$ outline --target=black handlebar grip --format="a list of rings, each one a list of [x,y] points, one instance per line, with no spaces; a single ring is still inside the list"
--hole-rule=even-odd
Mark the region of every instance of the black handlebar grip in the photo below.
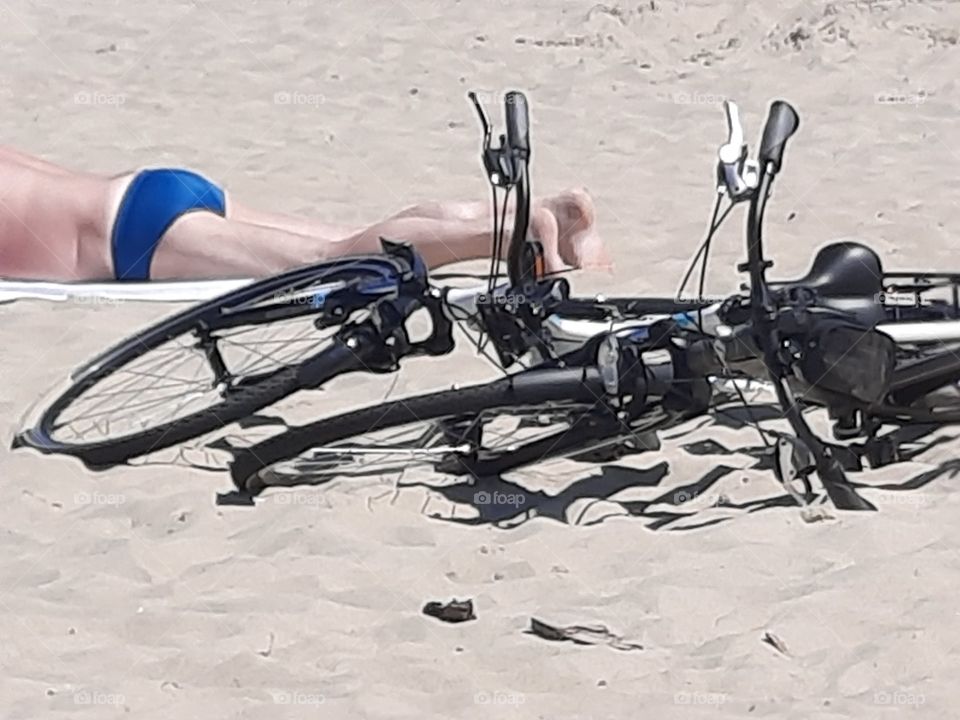
[[[799,117],[794,108],[784,101],[778,100],[772,103],[764,129],[759,154],[760,167],[766,167],[772,163],[772,172],[777,173],[781,166],[784,149],[788,140],[797,131],[799,124]]]
[[[529,138],[529,117],[527,101],[523,93],[516,91],[509,91],[505,97],[505,116],[507,144],[514,149],[529,152],[530,145]]]

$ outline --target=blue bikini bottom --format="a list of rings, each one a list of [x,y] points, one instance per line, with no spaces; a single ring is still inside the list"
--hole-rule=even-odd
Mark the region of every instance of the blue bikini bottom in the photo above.
[[[189,212],[198,211],[209,211],[225,217],[225,195],[222,189],[198,174],[184,169],[146,169],[138,173],[130,183],[120,203],[112,233],[111,244],[114,272],[116,280],[140,281],[149,280],[152,258],[163,235],[176,219]]]

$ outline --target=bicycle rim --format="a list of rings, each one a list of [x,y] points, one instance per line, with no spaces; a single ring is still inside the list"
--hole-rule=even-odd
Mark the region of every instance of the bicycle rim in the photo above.
[[[343,263],[327,272],[320,266],[311,273],[304,269],[266,280],[196,307],[163,321],[115,346],[71,375],[74,382],[47,407],[36,426],[19,436],[22,443],[46,451],[82,455],[87,449],[106,448],[206,414],[204,421],[195,423],[198,434],[239,418],[240,407],[249,406],[259,385],[276,384],[284,371],[314,357],[329,345],[338,325],[317,328],[315,321],[322,314],[324,302],[336,296],[349,283],[352,289],[368,280],[371,304],[379,292],[391,290],[383,286],[383,278],[372,275],[344,278],[350,271]],[[361,318],[366,309],[355,304],[345,308],[338,322]],[[237,413],[227,412],[232,400],[242,395],[246,403],[235,402]],[[263,398],[272,398],[278,393],[264,393]]]

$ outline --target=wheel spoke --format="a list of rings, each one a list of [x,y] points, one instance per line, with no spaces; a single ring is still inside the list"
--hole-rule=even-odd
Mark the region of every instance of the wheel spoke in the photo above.
[[[287,354],[278,357],[273,350],[258,350],[248,345],[235,342],[236,334],[223,334],[218,336],[221,341],[232,347],[242,349],[248,355],[246,364],[239,364],[233,372],[238,375],[249,374],[272,366],[277,367],[288,364],[292,358],[306,355],[306,352],[295,350]],[[290,338],[276,338],[256,342],[257,346],[281,344],[280,350],[289,349],[289,343],[312,343],[308,349],[325,342],[328,338],[307,337],[318,330],[309,323]],[[291,328],[282,328],[288,330]]]
[[[138,387],[134,391],[137,395],[141,395],[152,390],[162,380],[167,379],[163,375],[147,374],[147,377],[154,378],[153,383],[143,387]],[[198,359],[194,356],[193,358],[188,357],[182,360],[170,368],[172,372],[178,369],[191,359]],[[199,384],[199,380],[188,380],[183,381],[188,388],[193,386]],[[89,410],[100,408],[105,404],[106,400],[102,400],[87,411],[89,416]],[[136,378],[138,374],[134,371],[127,369],[122,371],[125,374],[132,374]],[[122,408],[124,412],[129,411],[130,407],[127,403],[123,403]],[[123,381],[125,387],[129,387],[133,380],[129,379]],[[63,425],[68,414],[66,413],[60,424]],[[108,412],[116,412],[116,409],[105,411]],[[99,394],[93,396],[94,398],[101,397]],[[168,397],[175,397],[174,394]],[[78,409],[74,406],[74,410]]]
[[[174,338],[115,370],[76,398],[49,427],[50,433],[62,433],[74,441],[98,437],[120,436],[145,429],[215,404],[223,400],[222,389],[235,379],[242,380],[284,367],[319,350],[329,339],[329,333],[321,333],[308,321],[298,317],[299,324],[279,322],[276,327],[261,326],[233,328],[229,331],[205,333],[199,329]]]
[[[183,392],[177,392],[142,402],[123,406],[125,411],[137,410],[140,411],[171,399],[178,398],[182,400],[184,396]],[[110,409],[106,409],[96,413],[88,413],[77,417],[71,418],[71,422],[75,422],[79,420],[90,420],[97,417],[104,417],[114,415],[115,411]],[[142,415],[142,412],[138,412],[137,415]]]

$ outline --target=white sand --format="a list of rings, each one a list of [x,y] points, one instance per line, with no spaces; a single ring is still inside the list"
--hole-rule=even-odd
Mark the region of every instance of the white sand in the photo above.
[[[472,512],[422,488],[404,489],[391,505],[386,479],[271,496],[255,509],[217,508],[212,495],[229,487],[228,476],[166,466],[119,469],[94,476],[70,461],[4,451],[2,469],[0,716],[7,718],[527,718],[572,719],[735,717],[804,718],[957,717],[960,508],[953,486],[957,442],[937,445],[915,461],[860,476],[872,486],[932,479],[912,491],[864,490],[882,512],[805,524],[796,508],[759,506],[781,493],[746,454],[691,456],[675,438],[661,452],[617,463],[630,471],[579,466],[517,474],[517,484],[558,496],[513,530],[443,522]],[[371,219],[418,199],[486,197],[477,157],[479,134],[464,92],[524,88],[534,107],[535,189],[546,192],[582,182],[594,192],[617,273],[576,278],[580,291],[671,292],[701,232],[712,197],[712,157],[724,131],[718,98],[738,99],[753,142],[770,98],[785,96],[803,117],[768,215],[769,248],[781,273],[799,272],[825,239],[858,235],[882,252],[888,267],[958,269],[956,229],[960,227],[960,128],[957,123],[957,3],[881,0],[831,3],[645,2],[605,8],[578,0],[319,3],[296,0],[44,3],[13,0],[2,7],[4,84],[0,129],[4,141],[67,164],[111,173],[142,163],[182,163],[202,169],[253,203],[348,222]],[[20,414],[79,362],[168,310],[149,305],[95,306],[22,302],[0,307],[3,431],[8,438]],[[550,643],[522,633],[532,615],[554,623],[601,623],[646,647],[640,652]],[[411,363],[394,391],[401,394],[491,374],[465,350],[452,359]],[[738,221],[719,239],[713,263],[715,291],[729,290],[744,252]],[[479,620],[455,627],[419,615],[425,600],[474,597]],[[699,433],[736,450],[757,443],[754,433],[712,426]],[[733,469],[680,508],[669,502],[723,463]],[[356,386],[354,402],[382,397],[392,379],[377,378]],[[301,412],[324,413],[329,403],[299,399]],[[761,641],[767,631],[784,642],[787,656]],[[721,493],[746,508],[710,508]],[[670,511],[690,515],[655,530]],[[877,96],[902,95],[912,102],[877,102]],[[277,104],[280,92],[306,104]]]

